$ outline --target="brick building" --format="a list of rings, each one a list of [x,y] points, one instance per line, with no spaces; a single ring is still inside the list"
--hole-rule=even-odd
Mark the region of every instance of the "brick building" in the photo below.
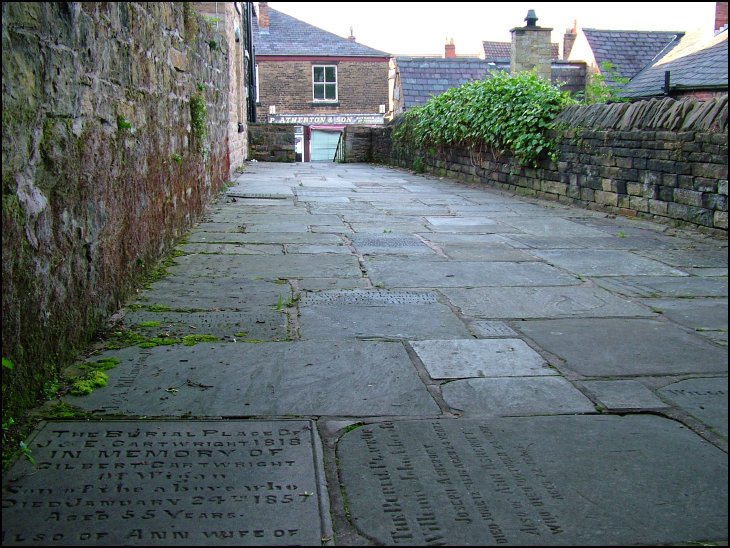
[[[533,21],[529,21],[527,26],[512,29],[513,42],[483,42],[484,58],[464,56],[456,56],[453,41],[446,44],[443,57],[425,57],[397,56],[392,59],[390,75],[390,103],[389,118],[397,117],[409,108],[422,105],[432,97],[471,81],[489,78],[492,71],[517,72],[536,69],[539,74],[564,90],[574,94],[584,91],[586,78],[586,63],[582,61],[566,61],[560,59],[559,44],[550,42],[551,29],[536,26],[537,17]]]
[[[267,2],[259,2],[253,21],[253,38],[256,55],[257,89],[257,123],[295,124],[297,157],[301,161],[332,161],[343,128],[347,125],[383,125],[388,96],[388,54],[357,43],[353,35],[346,39],[310,25],[269,7]]]

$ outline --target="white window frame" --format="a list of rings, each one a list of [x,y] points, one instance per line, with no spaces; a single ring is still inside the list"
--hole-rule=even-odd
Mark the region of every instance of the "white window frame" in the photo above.
[[[259,65],[255,64],[254,84],[255,96],[255,101],[256,103],[260,103],[259,89],[260,89],[259,80]]]
[[[338,78],[337,65],[312,65],[312,97],[314,102],[330,103],[339,101]],[[325,86],[325,91],[324,95],[326,95],[326,85],[330,85],[334,83],[335,89],[335,95],[334,99],[323,98],[319,99],[315,97],[315,86],[319,85],[321,86]],[[320,68],[324,69],[325,77],[325,82],[315,82],[315,69]],[[326,68],[334,68],[335,76],[334,82],[326,82]]]

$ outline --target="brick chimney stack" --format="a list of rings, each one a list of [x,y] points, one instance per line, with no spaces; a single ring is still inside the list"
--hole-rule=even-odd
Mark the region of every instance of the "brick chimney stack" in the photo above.
[[[574,24],[572,29],[566,29],[563,40],[563,60],[568,60],[571,51],[577,37],[577,20],[574,20]]]
[[[350,30],[350,34],[348,38],[348,40],[352,42],[356,42],[356,38],[353,33],[353,28],[351,25]]]
[[[456,58],[456,55],[454,41],[452,37],[450,40],[448,38],[445,46],[444,57],[447,58]]]
[[[259,9],[258,18],[258,24],[260,32],[269,33],[269,21],[268,2],[259,2],[258,5]]]
[[[714,28],[715,32],[728,25],[728,2],[716,2],[715,19],[715,23]]]

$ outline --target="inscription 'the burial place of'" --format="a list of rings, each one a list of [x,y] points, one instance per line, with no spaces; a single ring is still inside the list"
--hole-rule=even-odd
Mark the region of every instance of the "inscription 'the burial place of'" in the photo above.
[[[47,423],[29,444],[35,464],[25,461],[16,463],[3,483],[3,545],[90,543],[95,545],[150,544],[229,544],[264,545],[319,544],[322,537],[316,465],[313,450],[313,431],[310,421],[223,422],[122,422],[96,423]]]

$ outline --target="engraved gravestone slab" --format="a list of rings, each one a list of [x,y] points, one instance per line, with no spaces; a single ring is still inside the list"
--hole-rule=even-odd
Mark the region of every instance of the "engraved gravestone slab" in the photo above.
[[[388,422],[360,427],[342,436],[338,448],[340,470],[353,522],[362,533],[384,545],[607,545],[666,544],[696,540],[724,540],[727,535],[727,455],[678,423],[656,416],[591,416],[514,417],[489,420],[443,420]]]
[[[426,292],[415,292],[393,291],[374,289],[345,291],[347,290],[311,292],[301,294],[300,305],[315,305],[319,304],[336,305],[361,305],[378,306],[404,304],[437,304],[437,297],[434,293]]]
[[[192,279],[182,273],[178,276],[169,276],[153,283],[138,300],[138,305],[147,306],[159,304],[169,308],[188,311],[192,309],[205,310],[258,310],[261,306],[270,307],[277,303],[279,299],[287,300],[291,295],[291,289],[288,284],[220,276],[214,278]]]
[[[659,390],[661,396],[683,409],[688,413],[694,416],[726,438],[728,437],[728,377],[712,377],[710,378],[701,378],[689,379],[671,384]]]
[[[287,316],[269,306],[257,306],[254,310],[248,311],[166,312],[154,312],[146,310],[138,310],[127,312],[124,317],[124,325],[149,338],[170,336],[175,337],[192,334],[211,335],[221,338],[268,340],[284,340],[287,336]]]
[[[387,249],[401,249],[406,248],[427,251],[431,251],[423,242],[414,236],[406,235],[390,235],[355,234],[351,238],[356,248],[363,250],[374,249],[378,250]]]
[[[257,421],[187,421],[50,422],[43,424],[29,443],[36,466],[21,458],[3,478],[3,545],[319,545],[322,537],[331,535],[319,443],[313,423],[307,420]]]

